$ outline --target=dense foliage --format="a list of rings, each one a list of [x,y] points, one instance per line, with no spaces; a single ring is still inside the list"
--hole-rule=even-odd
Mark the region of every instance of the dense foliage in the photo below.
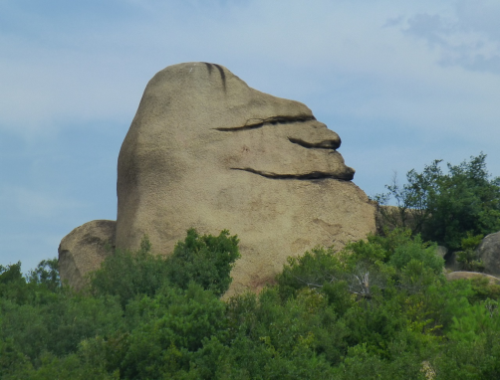
[[[406,230],[396,230],[383,237],[375,236],[349,245],[340,252],[317,248],[297,258],[290,258],[274,285],[266,288],[258,295],[248,293],[223,301],[219,297],[230,284],[230,269],[238,255],[237,240],[225,231],[218,237],[199,236],[191,229],[185,241],[178,244],[174,254],[167,259],[151,255],[151,245],[145,239],[139,253],[121,252],[111,256],[93,276],[88,290],[78,294],[59,284],[56,261],[45,261],[27,276],[22,275],[19,263],[0,267],[0,379],[359,379],[492,379],[500,377],[500,318],[498,314],[500,287],[479,281],[447,281],[443,274],[443,261],[434,254],[435,246],[426,243]]]
[[[184,242],[180,242],[175,246],[173,254],[167,258],[151,255],[151,245],[147,236],[143,238],[140,249],[136,252],[118,250],[102,264],[102,268],[91,275],[91,291],[95,296],[102,295],[110,295],[117,296],[123,307],[130,300],[139,295],[154,296],[158,290],[168,285],[186,289],[191,281],[199,284],[203,289],[212,291],[215,295],[220,296],[226,292],[231,282],[230,272],[233,266],[234,261],[240,257],[238,246],[239,241],[236,236],[230,236],[227,230],[222,231],[218,237],[210,235],[199,236],[195,229],[189,229]]]
[[[486,167],[486,155],[482,153],[476,157],[471,157],[469,161],[465,161],[458,165],[447,164],[448,172],[443,172],[440,166],[441,160],[436,160],[431,164],[425,167],[421,173],[411,169],[407,174],[407,183],[402,186],[398,185],[396,181],[391,185],[387,186],[388,193],[377,196],[378,201],[385,205],[391,197],[396,199],[399,209],[398,217],[403,226],[409,227],[416,233],[420,233],[425,241],[434,241],[453,250],[460,249],[462,240],[469,233],[473,235],[485,235],[500,230],[500,177],[492,178]]]

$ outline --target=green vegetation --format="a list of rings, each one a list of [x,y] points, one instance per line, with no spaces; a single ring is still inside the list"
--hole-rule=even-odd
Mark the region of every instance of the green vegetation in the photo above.
[[[476,252],[476,248],[478,247],[482,240],[484,236],[482,234],[473,236],[470,232],[467,232],[467,237],[463,238],[461,242],[461,246],[462,250],[457,252],[457,262],[459,262],[464,270],[471,271],[478,271],[480,272],[484,270],[484,265],[482,261],[478,256]]]
[[[443,172],[440,167],[441,160],[435,160],[432,164],[425,167],[422,173],[412,170],[407,173],[407,183],[400,187],[395,180],[392,185],[386,186],[389,192],[376,197],[381,204],[386,204],[392,196],[398,202],[399,212],[398,218],[403,226],[411,228],[416,233],[420,233],[424,241],[433,241],[445,246],[452,250],[460,250],[462,239],[467,238],[467,233],[474,235],[486,235],[500,230],[500,177],[492,178],[486,168],[486,155],[482,153],[476,157],[471,157],[469,161],[465,161],[458,165],[447,164],[448,172]]]
[[[382,236],[369,236],[365,241],[351,242],[340,252],[318,247],[300,257],[291,257],[274,283],[257,294],[247,293],[225,300],[220,299],[231,283],[230,272],[239,255],[237,237],[224,230],[217,236],[201,236],[192,228],[167,258],[152,254],[153,248],[146,236],[137,252],[118,251],[108,257],[99,270],[90,275],[88,287],[78,294],[60,283],[57,260],[42,261],[36,269],[23,277],[20,263],[0,267],[0,379],[22,379],[333,379],[338,380],[377,379],[430,379],[443,380],[500,378],[500,286],[490,285],[487,279],[447,281],[443,273],[443,260],[436,255],[436,244],[444,244],[457,252],[458,261],[467,269],[480,270],[482,264],[473,252],[483,235],[500,229],[500,179],[490,180],[485,167],[485,156],[481,155],[457,166],[448,165],[448,174],[442,173],[437,160],[422,173],[408,172],[408,185],[387,187],[400,204],[398,219],[406,228],[387,229]]]
[[[118,252],[107,259],[101,269],[93,274],[88,290],[78,294],[59,284],[56,261],[44,261],[26,277],[22,276],[19,263],[0,268],[0,379],[368,379],[423,379],[431,372],[436,379],[491,379],[500,376],[500,318],[498,314],[499,287],[480,281],[447,281],[443,274],[443,261],[434,254],[435,246],[424,242],[407,230],[395,230],[384,236],[370,236],[367,241],[354,242],[338,253],[320,247],[297,258],[291,258],[274,285],[266,288],[258,295],[248,293],[223,301],[219,297],[230,285],[229,272],[238,256],[237,238],[224,231],[217,237],[200,235],[190,229],[185,241],[178,244],[173,255],[165,259],[151,254],[151,247],[146,238],[138,252]]]
[[[124,308],[131,299],[140,295],[155,296],[156,292],[166,286],[173,286],[186,290],[191,282],[197,283],[205,290],[210,290],[218,297],[227,291],[231,282],[230,272],[233,266],[234,261],[240,257],[238,246],[238,240],[236,236],[230,237],[227,230],[222,231],[218,237],[209,235],[199,236],[194,229],[190,229],[184,242],[179,242],[174,249],[173,254],[166,259],[160,256],[151,255],[151,245],[146,235],[141,243],[141,248],[138,252],[117,251],[102,264],[102,268],[92,274],[90,290],[94,296],[101,296],[108,295],[117,297]]]

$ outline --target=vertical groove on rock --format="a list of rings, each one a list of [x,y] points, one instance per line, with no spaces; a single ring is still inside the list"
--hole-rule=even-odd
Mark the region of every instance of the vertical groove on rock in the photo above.
[[[226,76],[223,67],[217,64],[213,64],[205,62],[203,62],[206,66],[210,75],[211,75],[213,68],[214,65],[218,70],[220,74],[221,77],[224,90],[225,93],[226,91]]]

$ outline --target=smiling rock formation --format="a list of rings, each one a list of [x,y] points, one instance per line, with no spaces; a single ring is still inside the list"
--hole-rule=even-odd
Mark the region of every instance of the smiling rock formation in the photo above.
[[[134,119],[121,148],[118,165],[118,213],[115,244],[118,248],[137,249],[144,234],[148,235],[156,252],[160,254],[170,254],[176,242],[184,239],[187,228],[194,227],[201,233],[218,234],[223,228],[239,236],[242,257],[233,268],[230,295],[248,288],[258,290],[281,270],[288,256],[300,255],[317,245],[342,247],[348,241],[364,238],[368,232],[375,232],[375,209],[364,193],[352,181],[354,170],[346,165],[337,150],[341,142],[338,135],[316,120],[309,108],[298,102],[279,98],[254,90],[223,66],[205,63],[186,63],[168,67],[155,75],[147,86]]]

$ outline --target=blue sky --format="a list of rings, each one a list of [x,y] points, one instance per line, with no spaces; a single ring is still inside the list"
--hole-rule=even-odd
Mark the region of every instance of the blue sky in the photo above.
[[[57,256],[59,240],[74,228],[90,220],[116,218],[116,166],[119,149],[134,115],[146,83],[158,70],[179,62],[204,61],[222,64],[254,88],[278,96],[300,101],[309,106],[317,118],[339,134],[343,142],[340,150],[347,164],[357,170],[354,181],[370,196],[382,192],[396,172],[402,182],[409,169],[421,169],[436,158],[456,164],[482,151],[488,155],[487,164],[492,175],[500,176],[500,105],[500,2],[493,0],[398,0],[93,0],[79,1],[47,0],[1,0],[0,9],[0,265],[22,261],[24,270],[35,267],[40,260]]]

